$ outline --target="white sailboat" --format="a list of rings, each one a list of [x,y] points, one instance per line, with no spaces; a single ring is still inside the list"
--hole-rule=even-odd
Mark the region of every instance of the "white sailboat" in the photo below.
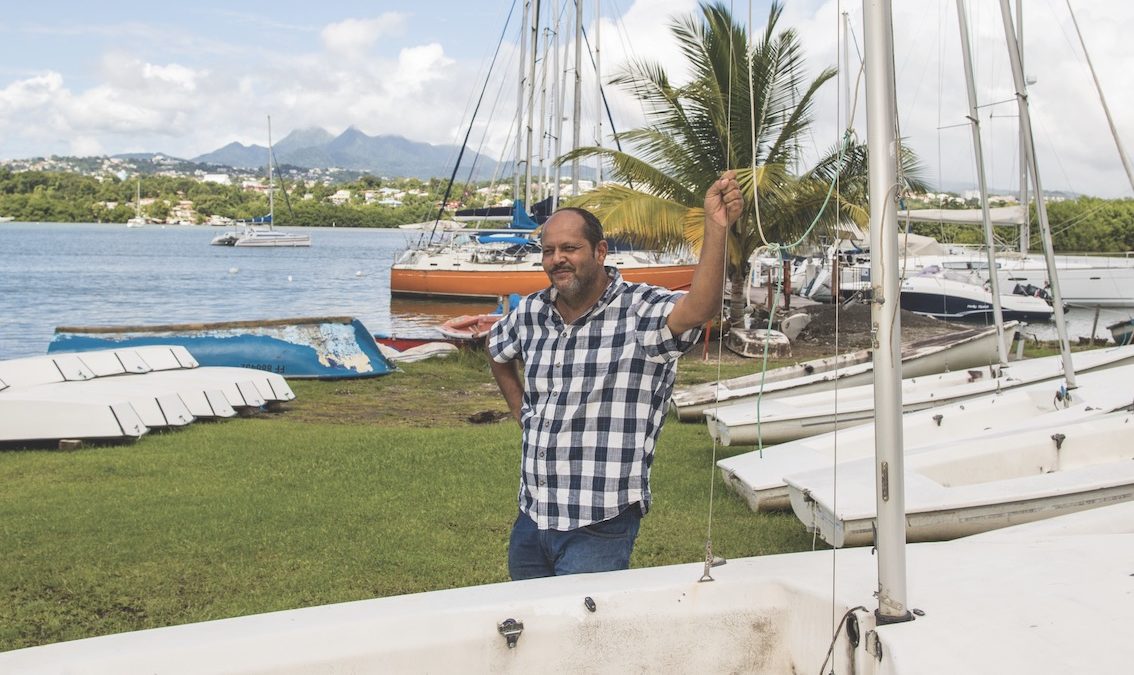
[[[135,216],[128,219],[126,223],[126,228],[137,228],[145,226],[147,223],[147,219],[141,214],[140,195],[140,178],[136,184],[136,198],[135,203],[136,211]]]
[[[213,238],[210,243],[214,245],[255,248],[274,247],[309,247],[311,243],[310,234],[280,231],[273,228],[274,216],[274,181],[272,144],[270,115],[268,121],[268,192],[269,212],[266,216],[254,219],[240,230],[227,232]]]
[[[1134,446],[1128,442],[1134,430],[1134,416],[1128,409],[1113,413],[1087,416],[1077,420],[1032,424],[1025,429],[970,438],[961,443],[949,442],[908,453],[905,472],[907,537],[912,541],[935,541],[955,538],[1134,499]],[[786,476],[792,509],[803,523],[834,547],[871,544],[876,512],[873,469],[868,460],[841,463],[836,472],[827,469]],[[836,476],[838,500],[834,500]]]
[[[868,423],[874,420],[874,392],[869,384],[842,389],[773,399],[756,404],[742,403],[706,409],[704,413],[710,435],[725,445],[747,445],[780,443]],[[911,412],[975,398],[1035,383],[1058,381],[1065,377],[1066,369],[1060,355],[1014,362],[1008,367],[996,366],[904,379],[899,382],[903,395],[902,412]],[[1072,358],[1078,372],[1100,370],[1134,362],[1134,347],[1124,346],[1075,353]]]
[[[870,350],[861,350],[850,353],[817,359],[740,377],[684,387],[675,391],[671,400],[680,420],[688,422],[701,421],[707,409],[727,405],[755,404],[758,399],[768,400],[866,384],[873,379],[873,364]],[[999,330],[993,327],[960,331],[908,344],[902,348],[903,373],[909,378],[986,366],[997,361]],[[1011,321],[1002,326],[1003,338],[1008,344],[1012,342],[1019,326],[1018,322]]]
[[[1006,390],[990,395],[904,414],[902,419],[906,455],[921,452],[924,448],[952,447],[960,450],[988,435],[1070,423],[1125,408],[1134,400],[1134,364],[1082,374],[1077,389],[1069,396],[1062,392],[1060,381],[1048,381]],[[823,470],[832,471],[835,465],[866,459],[872,455],[875,442],[875,429],[870,423],[848,429],[842,429],[771,446],[719,460],[717,464],[727,485],[745,500],[757,512],[790,509],[789,492],[786,479],[801,474]]]

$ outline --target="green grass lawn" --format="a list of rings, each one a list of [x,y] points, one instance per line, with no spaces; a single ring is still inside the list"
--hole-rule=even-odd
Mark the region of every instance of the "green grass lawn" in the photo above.
[[[292,382],[299,398],[283,412],[192,426],[175,432],[151,434],[133,445],[90,447],[78,451],[0,450],[0,594],[0,650],[124,631],[284,609],[507,580],[506,542],[516,510],[520,441],[515,423],[469,424],[468,416],[481,411],[505,411],[482,354],[464,353],[449,359],[406,365],[403,372],[367,381]],[[662,434],[652,476],[655,505],[644,523],[631,565],[638,567],[703,560],[708,519],[710,482],[714,482],[713,551],[728,558],[809,549],[813,540],[790,514],[755,515],[723,485],[713,466],[713,446],[703,426],[682,424],[671,418]],[[715,380],[719,366],[688,356],[679,367],[681,383]],[[720,365],[723,378],[753,372],[757,365],[750,361]],[[748,449],[717,448],[717,458]]]

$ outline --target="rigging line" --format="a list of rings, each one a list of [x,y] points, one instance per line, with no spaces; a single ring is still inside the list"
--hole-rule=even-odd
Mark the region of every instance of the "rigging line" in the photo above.
[[[621,19],[626,13],[622,6],[618,0],[613,1],[616,16],[620,18],[614,24],[619,36],[619,40],[625,52],[629,56],[628,60],[632,62],[638,62],[639,58],[634,47],[627,34],[626,28]],[[649,118],[644,101],[638,98],[637,102],[643,118]]]
[[[838,430],[839,350],[839,338],[841,298],[835,296],[835,336],[834,351],[835,367],[834,388],[835,396],[834,417],[835,429]],[[832,501],[832,510],[838,509],[838,435],[834,433],[832,452],[833,457],[832,476],[833,480]],[[837,548],[832,546],[831,569],[831,613],[832,620],[837,612]],[[840,21],[836,18],[836,44],[842,53],[846,53],[845,45],[849,37],[846,33],[850,31],[849,20]],[[835,255],[838,256],[838,220],[841,215],[841,210],[838,205],[842,201],[841,178],[843,172],[839,171],[835,175],[833,183],[839,196],[836,207],[836,226]],[[842,101],[843,88],[838,86],[836,94],[836,130],[838,126],[838,117],[846,102]],[[844,17],[842,0],[837,0],[836,17]],[[843,63],[844,75],[849,85],[850,72],[848,63]],[[839,285],[833,275],[830,280],[832,296]],[[853,116],[845,120],[845,129],[849,130],[853,128]],[[833,652],[833,642],[828,653]],[[840,629],[843,621],[839,621]],[[821,670],[825,669],[826,662]]]
[[[486,78],[475,107],[459,153],[439,208],[430,237],[431,242],[449,198],[470,135],[486,91],[488,87],[488,76]],[[490,74],[500,51],[515,6],[516,0],[514,0],[510,9],[488,69]]]
[[[600,80],[598,89],[601,96],[601,103],[611,127],[611,136],[615,143],[616,148],[620,154],[623,150],[621,144],[621,140],[615,124],[610,106],[606,94],[605,89]],[[587,53],[592,65],[596,72],[596,78],[598,69],[590,46],[589,41],[585,27],[581,30],[587,49]],[[627,184],[630,189],[635,189],[632,179],[627,177]],[[596,23],[601,20],[601,17],[596,17]],[[596,139],[596,143],[601,143],[601,139]]]
[[[712,438],[712,453],[709,476],[710,480],[704,568],[700,581],[712,581],[711,570],[714,559],[712,548],[712,529],[715,494],[718,443],[716,434],[709,434]],[[731,165],[731,122],[733,79],[733,64],[735,31],[732,22],[735,4],[730,1],[728,51],[728,74],[725,111],[726,119],[725,170]],[[725,316],[726,300],[723,293],[719,310],[720,324],[718,341],[717,368],[714,396],[714,409],[719,409],[721,378],[725,332]],[[722,240],[723,258],[721,285],[722,289],[727,286],[729,259],[728,255],[729,225]],[[746,56],[750,49],[745,45]]]
[[[456,143],[460,137],[461,124],[455,125],[451,136],[451,142],[452,148],[448,153],[446,157],[446,166],[448,166],[453,162],[459,151],[460,146]],[[475,76],[468,81],[473,82],[478,82],[483,78],[486,83],[491,71],[491,66],[485,68],[488,57],[488,52],[486,51],[479,64]],[[463,122],[468,116],[471,107],[475,98],[475,88],[469,91],[459,119]],[[511,10],[510,9],[508,16],[510,21]],[[507,20],[504,25],[507,26]]]
[[[473,181],[476,165],[483,154],[483,150],[488,138],[490,130],[490,125],[486,124],[477,147],[476,153],[470,166],[467,183]],[[488,120],[492,119],[503,94],[506,84],[513,85],[502,78],[491,108],[488,113]],[[504,161],[504,157],[509,155],[502,154],[495,167],[489,185],[497,185]],[[511,56],[504,64],[504,72],[508,72],[512,62]],[[489,206],[488,201],[492,197],[486,194],[484,206]],[[514,116],[508,128],[514,128],[515,120]]]

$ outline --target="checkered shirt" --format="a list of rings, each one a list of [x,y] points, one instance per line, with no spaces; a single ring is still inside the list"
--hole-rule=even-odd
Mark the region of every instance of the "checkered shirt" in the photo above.
[[[519,506],[541,529],[570,530],[612,518],[637,501],[645,514],[650,505],[649,472],[676,375],[676,359],[698,340],[699,327],[674,337],[666,322],[679,294],[645,284],[626,283],[614,267],[605,268],[612,281],[591,311],[567,325],[553,304],[558,291],[552,287],[527,296],[493,328],[488,338],[489,355],[500,364],[519,358],[524,362],[524,391],[521,414],[523,444]]]

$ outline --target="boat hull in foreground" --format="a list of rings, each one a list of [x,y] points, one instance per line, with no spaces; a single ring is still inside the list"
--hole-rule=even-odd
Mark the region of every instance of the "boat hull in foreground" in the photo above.
[[[0,671],[32,675],[80,670],[89,674],[148,672],[166,673],[435,672],[565,673],[692,672],[909,674],[1123,672],[1134,659],[1134,641],[1121,639],[1123,626],[1134,625],[1134,603],[1117,601],[1129,593],[1129,561],[1134,558],[1134,510],[1126,503],[1078,520],[1083,514],[947,543],[910,545],[907,552],[910,566],[909,596],[923,615],[913,622],[880,626],[866,609],[877,589],[876,561],[868,548],[850,549],[835,556],[825,551],[736,559],[712,570],[713,582],[701,583],[701,563],[549,578],[338,604],[112,635],[0,653]],[[975,636],[997,635],[999,639],[976,639],[957,649],[958,631]],[[854,615],[855,643],[839,627],[846,615]]]

